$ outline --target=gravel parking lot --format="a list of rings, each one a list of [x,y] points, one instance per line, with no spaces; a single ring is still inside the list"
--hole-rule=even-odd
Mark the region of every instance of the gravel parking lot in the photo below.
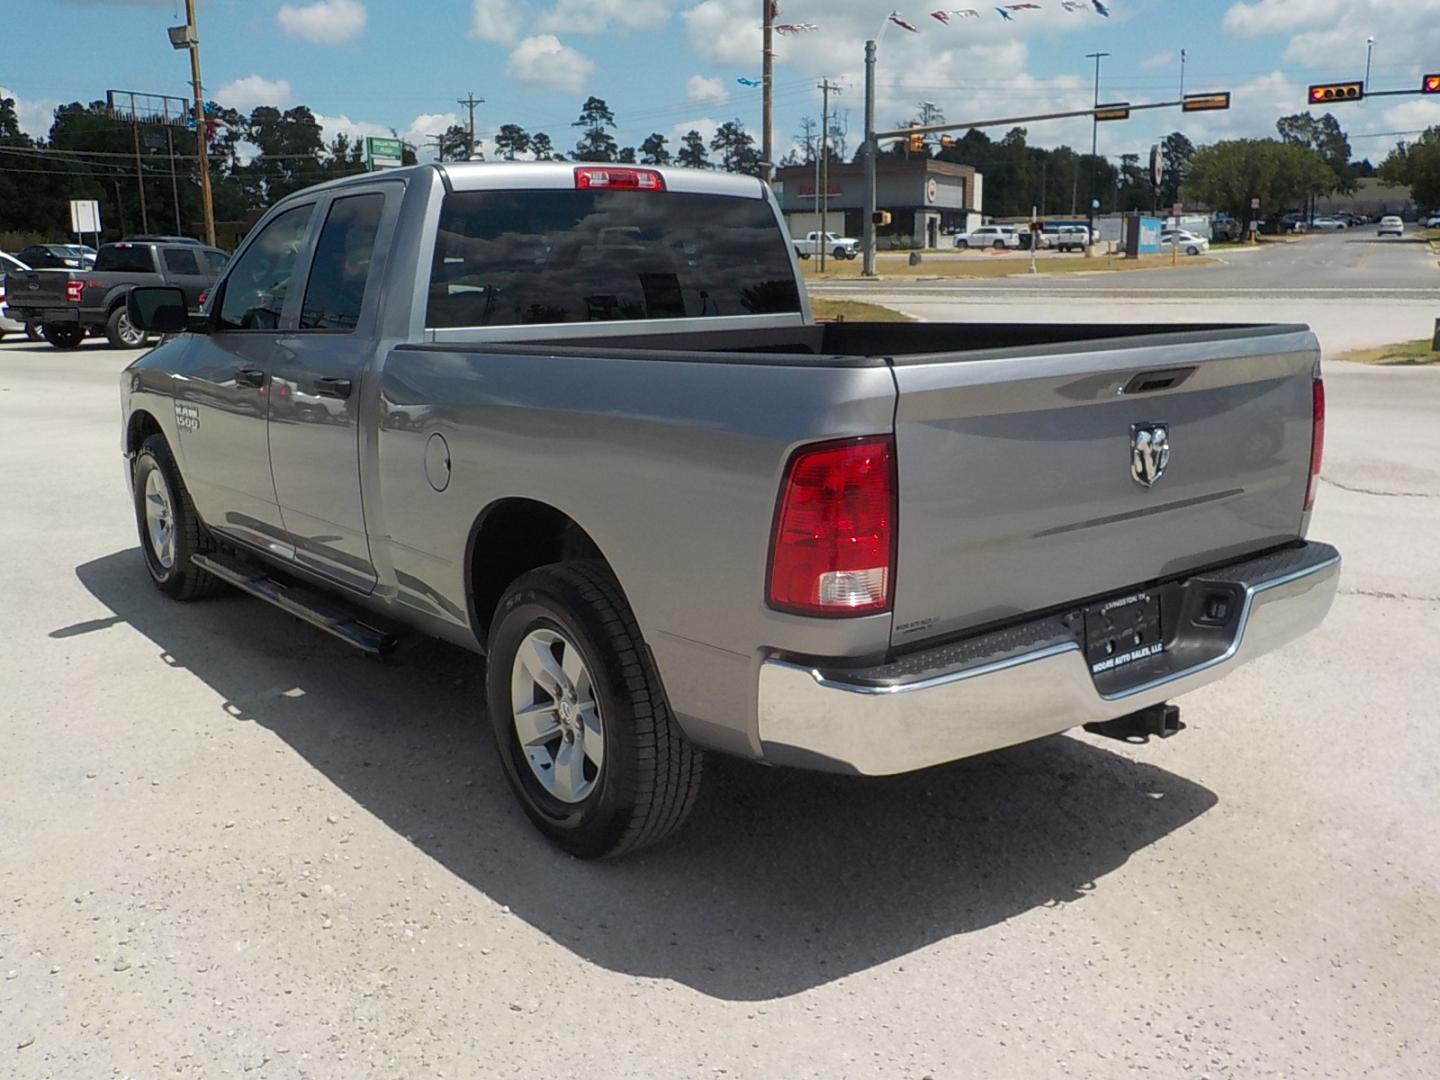
[[[31,1077],[721,1076],[734,1077],[1432,1077],[1440,1073],[1440,739],[1436,723],[1440,646],[1440,370],[1330,365],[1326,477],[1312,531],[1345,553],[1343,592],[1322,630],[1183,701],[1184,735],[1138,748],[1074,733],[907,777],[865,782],[714,761],[698,813],[675,843],[633,859],[594,866],[568,859],[540,843],[511,800],[481,723],[479,663],[447,645],[416,644],[391,663],[369,661],[268,606],[237,596],[178,606],[151,588],[140,561],[118,455],[117,375],[127,354],[0,343],[0,398],[6,419],[0,467],[0,574],[7,618],[0,654],[0,1076]]]

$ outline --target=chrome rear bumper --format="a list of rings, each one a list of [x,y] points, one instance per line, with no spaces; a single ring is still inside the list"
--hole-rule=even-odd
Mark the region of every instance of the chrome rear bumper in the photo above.
[[[1318,627],[1332,604],[1339,580],[1340,555],[1325,544],[1308,543],[1191,577],[1236,587],[1241,607],[1229,645],[1195,663],[1107,694],[1098,689],[1079,640],[1053,640],[1054,620],[1003,630],[933,652],[959,658],[946,670],[937,672],[913,656],[888,667],[902,677],[884,678],[887,668],[867,669],[863,679],[820,665],[773,658],[762,663],[759,679],[758,724],[765,759],[774,763],[870,775],[884,775],[919,769],[1053,734],[1081,724],[1112,719],[1172,698],[1219,679],[1233,669]],[[906,681],[906,671],[920,671],[922,676]]]

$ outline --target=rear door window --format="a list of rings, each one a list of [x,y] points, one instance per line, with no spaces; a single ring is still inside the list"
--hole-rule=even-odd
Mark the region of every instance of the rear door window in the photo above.
[[[385,197],[379,192],[334,199],[318,240],[303,301],[299,329],[353,330],[358,322],[370,274],[373,254]]]
[[[205,266],[205,272],[213,275],[217,275],[222,272],[230,257],[223,252],[211,249],[201,249],[201,256]]]
[[[97,254],[94,270],[128,273],[152,273],[156,271],[152,249],[147,246],[103,246]]]
[[[162,253],[166,271],[174,275],[200,275],[201,271],[195,251],[184,249],[164,249]]]
[[[541,190],[510,192],[459,192],[445,196],[432,266],[426,325],[433,328],[495,326],[737,316],[799,312],[800,299],[792,268],[790,243],[766,200],[666,192]]]
[[[225,279],[224,292],[218,318],[219,328],[226,330],[277,330],[298,258],[315,205],[306,204],[286,210],[270,221],[252,243],[247,246]]]

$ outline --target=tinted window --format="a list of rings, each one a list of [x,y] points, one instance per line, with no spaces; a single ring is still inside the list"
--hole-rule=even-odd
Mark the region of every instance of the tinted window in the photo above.
[[[223,252],[211,249],[202,249],[200,254],[205,266],[205,271],[210,274],[217,275],[222,272],[230,257]]]
[[[151,273],[155,271],[152,249],[142,246],[105,246],[99,250],[94,268],[97,271],[109,271],[129,273]]]
[[[788,240],[765,200],[675,193],[550,191],[453,193],[444,200],[432,267],[427,326],[449,327],[727,316],[799,311],[799,299]]]
[[[166,270],[171,274],[182,275],[198,275],[202,273],[195,251],[180,249],[164,249],[163,256]]]
[[[287,210],[269,222],[238,258],[225,280],[224,294],[219,314],[219,326],[224,329],[277,330],[293,274],[297,256],[304,240],[314,205],[304,205]]]
[[[332,203],[318,240],[305,293],[299,325],[303,329],[353,329],[358,322],[371,266],[374,246],[384,203],[384,194],[372,193],[337,199]]]

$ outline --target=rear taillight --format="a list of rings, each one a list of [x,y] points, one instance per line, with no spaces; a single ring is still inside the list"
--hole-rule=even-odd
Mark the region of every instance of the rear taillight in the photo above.
[[[68,302],[73,303],[79,303],[82,299],[85,286],[83,282],[76,280],[66,281],[66,297]]]
[[[208,298],[208,290],[200,292],[197,307],[203,308]]]
[[[819,444],[798,450],[789,462],[783,482],[772,541],[768,602],[772,608],[799,614],[827,616],[868,614],[890,610],[893,591],[896,500],[894,439],[885,435]]]
[[[604,167],[578,167],[574,170],[576,188],[581,189],[603,189],[628,190],[665,191],[665,180],[658,171],[647,169]]]
[[[1325,426],[1325,395],[1323,379],[1316,375],[1313,381],[1313,422],[1309,480],[1303,509],[1307,511],[1312,509],[1316,499],[1323,458]]]

